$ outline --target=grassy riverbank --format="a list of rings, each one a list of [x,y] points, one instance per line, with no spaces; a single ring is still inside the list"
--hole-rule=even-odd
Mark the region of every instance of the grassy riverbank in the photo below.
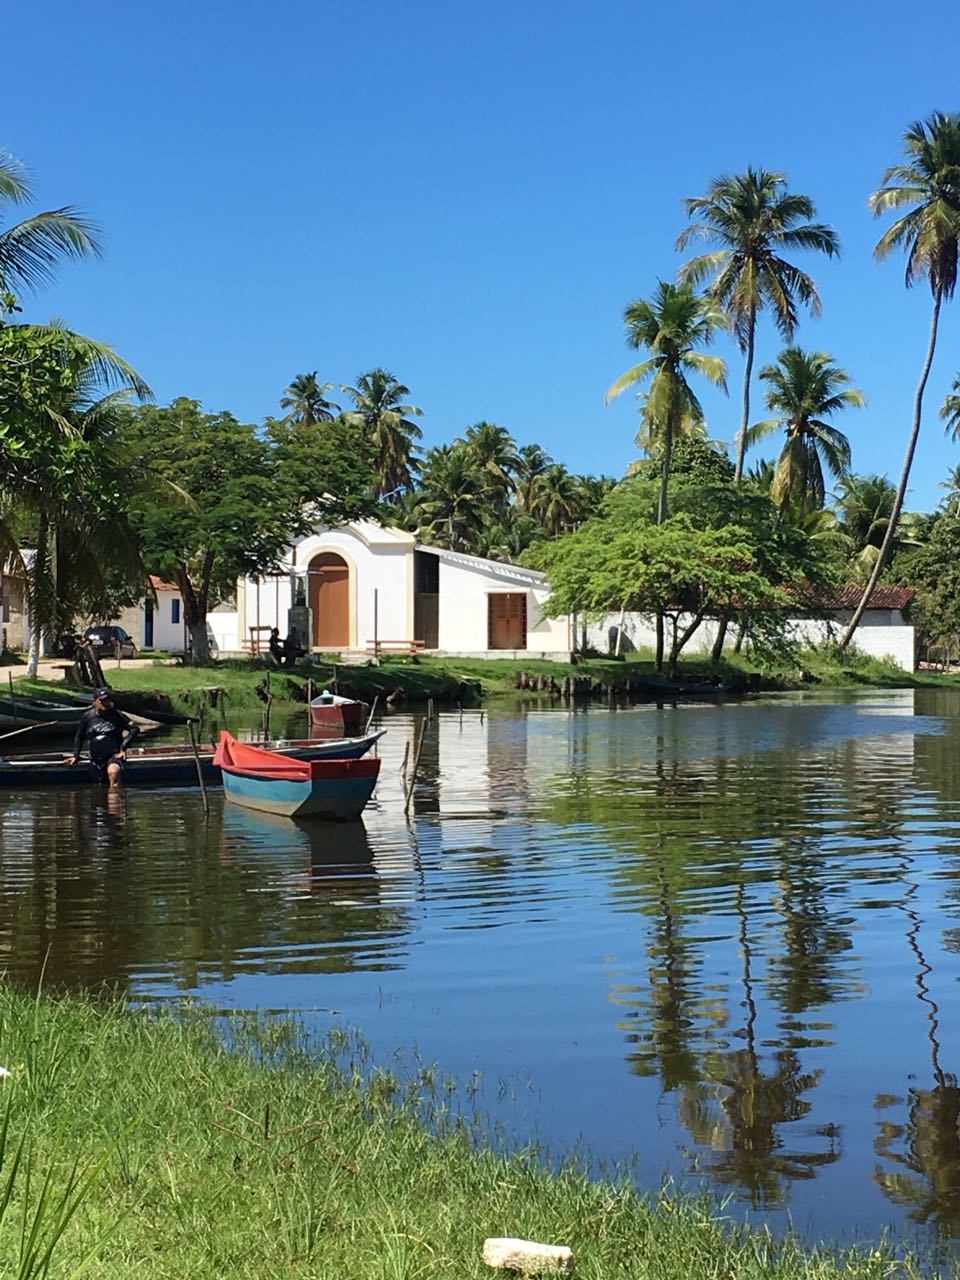
[[[51,1276],[67,1275],[95,1250],[91,1273],[103,1280],[230,1276],[231,1280],[434,1280],[491,1276],[479,1258],[485,1236],[515,1235],[573,1247],[581,1280],[687,1280],[691,1277],[870,1278],[917,1274],[911,1264],[895,1267],[879,1249],[857,1254],[810,1251],[720,1222],[705,1204],[662,1195],[643,1200],[625,1185],[592,1182],[572,1167],[551,1176],[531,1154],[504,1159],[475,1144],[467,1126],[451,1120],[450,1089],[425,1068],[414,1083],[363,1070],[362,1052],[345,1034],[333,1039],[321,1055],[309,1056],[294,1025],[237,1017],[230,1025],[234,1051],[226,1052],[203,1013],[195,1010],[179,1020],[76,999],[33,1001],[6,988],[0,992],[0,1045],[11,1076],[0,1080],[0,1107],[9,1102],[6,1158],[0,1171],[0,1265],[5,1276],[32,1277],[47,1273],[18,1270],[25,1241],[21,1228],[25,1217],[53,1247]],[[71,1177],[83,1193],[59,1240],[52,1237]],[[22,1139],[27,1144],[19,1170],[10,1157]],[[3,1192],[12,1181],[15,1193],[4,1213]],[[428,1115],[432,1133],[413,1114]]]
[[[653,673],[652,655],[642,652],[620,659],[589,658],[572,664],[537,658],[481,659],[446,657],[389,658],[377,665],[351,666],[316,660],[287,672],[253,659],[227,660],[200,669],[165,663],[140,666],[105,664],[104,675],[115,688],[156,696],[156,705],[185,714],[196,714],[202,703],[212,705],[222,688],[228,711],[262,711],[268,692],[278,712],[304,704],[309,693],[331,685],[346,695],[383,703],[389,697],[393,706],[424,704],[430,698],[439,704],[472,706],[492,697],[523,696],[516,688],[520,674],[541,679],[556,691],[568,678],[589,680],[598,696],[623,692],[638,675]],[[680,676],[691,679],[708,677],[744,690],[837,689],[864,687],[890,688],[929,685],[960,685],[958,677],[906,673],[888,661],[866,658],[854,652],[840,655],[823,651],[803,651],[763,662],[732,656],[717,667],[692,660],[681,667]],[[49,694],[63,688],[61,683],[14,676],[15,691]]]

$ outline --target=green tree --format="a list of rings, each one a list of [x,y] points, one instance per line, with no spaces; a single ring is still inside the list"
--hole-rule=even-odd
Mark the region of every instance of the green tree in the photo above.
[[[425,541],[454,550],[470,551],[483,525],[483,485],[475,464],[462,442],[451,445],[439,446],[428,451],[422,468],[419,494],[413,512],[421,535]]]
[[[331,524],[370,514],[372,477],[365,446],[351,426],[342,422],[311,424],[270,421],[265,432],[236,420],[230,413],[204,414],[198,402],[182,397],[165,407],[142,407],[128,416],[122,442],[140,462],[141,483],[130,501],[131,519],[141,539],[147,569],[175,583],[181,592],[195,662],[208,662],[207,613],[216,600],[233,593],[238,577],[258,577],[276,567],[286,546],[318,525]]]
[[[515,441],[506,428],[484,421],[467,428],[463,440],[464,446],[476,469],[488,502],[498,515],[502,513],[516,487],[515,477],[521,465]]]
[[[638,300],[629,304],[624,312],[628,345],[648,351],[650,355],[620,376],[607,391],[605,399],[608,403],[629,387],[638,388],[649,379],[650,385],[642,403],[641,432],[658,441],[662,454],[662,474],[657,520],[664,523],[668,514],[668,486],[673,445],[680,423],[688,416],[700,421],[703,416],[699,401],[687,378],[688,372],[698,373],[726,390],[726,367],[722,358],[705,354],[695,348],[709,344],[715,330],[724,324],[720,311],[686,284],[676,285],[659,281],[652,301]]]
[[[851,456],[848,438],[826,420],[844,408],[863,406],[863,393],[850,385],[849,375],[832,362],[832,358],[824,352],[789,347],[781,352],[775,364],[767,365],[760,371],[759,379],[767,384],[765,406],[779,416],[755,424],[748,430],[747,439],[749,445],[782,427],[786,440],[775,467],[770,492],[773,500],[782,511],[790,505],[803,510],[820,509],[825,501],[824,465],[833,478],[838,480],[849,471]]]
[[[130,366],[109,347],[54,324],[48,326],[0,325],[0,497],[9,523],[0,538],[8,551],[20,555],[12,525],[30,528],[37,547],[31,564],[26,566],[31,624],[31,645],[28,674],[36,675],[42,634],[67,629],[77,612],[106,613],[119,591],[125,598],[143,586],[143,570],[123,508],[123,453],[115,444],[118,421],[130,395],[149,397],[149,389]]]
[[[798,321],[797,304],[808,306],[814,315],[820,312],[819,294],[812,278],[781,256],[781,251],[810,250],[832,257],[840,253],[837,234],[825,224],[810,221],[816,214],[814,202],[806,195],[789,193],[784,173],[749,167],[744,174],[719,177],[704,196],[684,200],[687,216],[700,219],[681,232],[676,247],[681,251],[697,239],[717,247],[692,259],[681,268],[680,278],[693,286],[710,278],[710,294],[729,313],[737,340],[745,356],[741,426],[737,442],[736,479],[743,475],[750,411],[750,388],[754,356],[757,316],[768,306],[782,338],[791,343]]]
[[[881,188],[870,197],[870,207],[876,216],[888,210],[906,210],[885,232],[873,250],[877,258],[884,259],[896,248],[902,248],[907,256],[905,279],[907,287],[925,277],[931,289],[933,304],[926,352],[914,398],[913,419],[890,519],[874,566],[859,603],[838,645],[845,649],[855,633],[890,552],[900,518],[921,424],[923,398],[936,346],[939,318],[943,300],[951,298],[955,290],[960,242],[960,114],[934,112],[928,120],[912,124],[904,135],[905,162],[890,167],[883,175]]]
[[[516,500],[521,509],[528,513],[532,511],[534,493],[537,480],[553,460],[539,444],[530,444],[522,447],[517,451],[516,476]]]
[[[411,419],[422,415],[423,410],[405,400],[411,391],[383,367],[358,376],[356,386],[348,386],[343,389],[352,398],[355,408],[345,416],[349,422],[360,426],[377,452],[375,494],[382,499],[410,486],[415,465],[415,442],[423,436],[421,430]]]
[[[895,499],[896,488],[885,475],[849,475],[841,477],[837,498],[840,531],[846,543],[850,575],[858,582],[866,582],[875,564],[888,527]]]
[[[289,410],[285,418],[292,423],[310,426],[320,422],[331,421],[340,411],[340,406],[326,398],[326,393],[332,389],[334,384],[329,382],[320,385],[317,380],[317,370],[308,373],[297,375],[286,389],[279,403],[281,408]]]
[[[585,517],[584,494],[580,478],[570,473],[562,464],[550,463],[537,478],[533,490],[531,513],[547,536],[552,538],[569,531]]]

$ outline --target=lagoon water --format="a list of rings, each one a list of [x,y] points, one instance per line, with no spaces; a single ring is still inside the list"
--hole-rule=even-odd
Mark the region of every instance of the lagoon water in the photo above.
[[[601,1167],[625,1162],[641,1186],[658,1187],[664,1178],[729,1199],[727,1212],[831,1239],[873,1238],[886,1226],[942,1242],[960,1235],[960,694],[936,691],[870,692],[847,697],[812,695],[713,705],[515,709],[440,714],[427,735],[411,819],[404,818],[399,766],[418,722],[405,714],[387,719],[377,800],[358,825],[307,825],[226,806],[217,790],[207,819],[195,790],[131,790],[108,800],[100,790],[0,794],[0,965],[19,982],[93,987],[109,982],[148,1002],[195,996],[222,1008],[297,1009],[320,1035],[333,1026],[358,1028],[377,1062],[431,1062],[469,1088],[508,1141],[538,1141],[552,1157],[579,1150]]]

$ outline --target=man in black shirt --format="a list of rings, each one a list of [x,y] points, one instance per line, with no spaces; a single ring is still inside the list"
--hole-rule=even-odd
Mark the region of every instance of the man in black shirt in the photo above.
[[[122,766],[126,750],[139,734],[139,727],[115,707],[108,687],[95,690],[92,707],[85,711],[79,723],[71,755],[65,758],[68,762],[76,764],[85,741],[89,741],[90,760],[96,781],[105,782],[111,787],[120,786]]]

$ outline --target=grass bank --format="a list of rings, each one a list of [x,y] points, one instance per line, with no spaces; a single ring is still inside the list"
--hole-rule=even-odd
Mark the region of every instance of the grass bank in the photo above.
[[[620,659],[588,658],[573,664],[538,658],[482,659],[418,656],[385,658],[379,665],[343,666],[331,661],[313,661],[290,671],[279,670],[258,659],[225,660],[202,668],[160,664],[139,667],[104,665],[105,676],[114,687],[155,697],[157,706],[193,715],[204,700],[211,701],[222,688],[228,709],[261,710],[268,692],[279,710],[304,704],[310,691],[333,685],[340,693],[370,701],[390,697],[395,705],[424,703],[429,698],[438,703],[474,705],[491,696],[518,695],[518,676],[539,679],[555,693],[568,678],[586,681],[598,696],[627,692],[637,676],[654,672],[653,655],[642,651]],[[805,650],[763,659],[732,655],[717,666],[693,659],[681,665],[680,674],[687,679],[710,678],[740,690],[784,690],[805,688],[908,687],[939,684],[960,686],[959,678],[925,673],[908,674],[887,660],[868,658],[855,652]],[[30,681],[14,676],[14,690],[49,694],[64,686],[48,681]]]
[[[99,1280],[167,1280],[171,1277],[229,1277],[233,1280],[465,1280],[493,1275],[479,1257],[486,1236],[517,1235],[572,1247],[580,1280],[689,1280],[690,1276],[826,1280],[841,1276],[869,1280],[918,1274],[911,1262],[896,1264],[879,1249],[858,1253],[803,1249],[793,1238],[781,1241],[719,1221],[706,1204],[661,1194],[645,1200],[625,1184],[591,1181],[572,1166],[550,1175],[531,1153],[505,1158],[477,1145],[467,1125],[452,1118],[449,1088],[426,1068],[408,1085],[391,1075],[368,1072],[349,1036],[333,1037],[322,1055],[309,1055],[294,1025],[236,1016],[230,1028],[234,1048],[228,1053],[204,1013],[194,1010],[177,1019],[74,998],[35,1001],[6,989],[0,991],[0,1041],[11,1076],[0,1080],[0,1108],[10,1122],[0,1180],[0,1269],[22,1280],[48,1274],[23,1262],[25,1249],[41,1259],[49,1244],[50,1276],[69,1275],[87,1259]],[[11,1157],[23,1142],[19,1168]]]

